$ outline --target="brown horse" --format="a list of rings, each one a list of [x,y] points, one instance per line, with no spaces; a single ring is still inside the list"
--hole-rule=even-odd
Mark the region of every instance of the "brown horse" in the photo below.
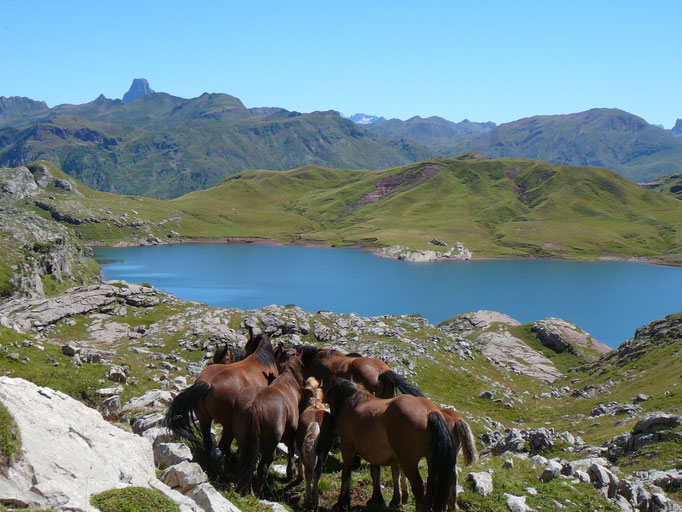
[[[330,413],[326,411],[323,402],[323,392],[318,381],[313,377],[309,377],[306,381],[304,393],[310,396],[307,408],[300,414],[296,436],[296,448],[299,455],[299,478],[302,465],[306,484],[305,503],[306,508],[317,510],[319,501],[318,492],[318,485],[322,470],[333,443],[335,430]]]
[[[354,456],[358,454],[370,463],[373,482],[373,494],[369,502],[383,503],[379,478],[380,467],[388,465],[393,468],[394,494],[392,504],[396,504],[399,499],[399,470],[403,471],[410,483],[416,504],[416,512],[440,512],[445,509],[455,470],[455,445],[449,426],[437,406],[427,398],[404,395],[389,399],[379,399],[353,382],[343,379],[336,379],[329,388],[326,396],[341,439],[341,448],[343,463],[341,490],[338,503],[339,508],[350,508],[350,479]],[[419,461],[425,457],[428,463],[428,476],[426,494],[418,467]]]
[[[386,363],[379,359],[362,356],[356,353],[350,354],[345,354],[337,350],[321,348],[310,346],[300,346],[296,348],[301,352],[304,363],[307,369],[307,374],[314,377],[320,381],[327,381],[334,377],[341,377],[358,383],[375,395],[382,398],[389,398],[394,396],[397,388],[403,393],[418,396],[424,396],[422,392],[415,386],[411,384],[403,377],[390,369]]]
[[[256,476],[257,494],[261,494],[265,486],[269,468],[274,459],[278,443],[282,442],[288,447],[289,457],[287,468],[287,477],[293,476],[294,470],[293,457],[295,449],[295,439],[299,416],[299,410],[304,382],[303,377],[303,365],[300,356],[293,357],[296,351],[278,349],[280,360],[284,359],[279,376],[268,387],[249,387],[240,392],[234,404],[234,432],[239,448],[239,464],[234,479],[238,487],[252,493],[252,479],[259,453],[261,457]]]
[[[459,414],[453,408],[441,408],[440,410],[451,431],[453,436],[456,456],[462,448],[464,463],[467,466],[471,465],[477,458],[475,443],[472,432],[469,426]],[[455,470],[449,494],[447,510],[451,512],[455,511],[457,507],[457,473]],[[403,504],[407,499],[407,484],[405,475],[401,472],[401,480],[400,485],[402,493]]]
[[[268,337],[263,335],[252,336],[245,346],[245,352],[250,355],[241,361],[230,364],[213,364],[204,369],[197,378],[194,384],[177,395],[170,404],[166,414],[166,426],[178,437],[185,440],[199,451],[199,459],[207,467],[210,459],[219,459],[219,454],[213,444],[211,433],[211,424],[214,420],[222,425],[223,431],[218,447],[227,458],[230,454],[233,435],[233,409],[236,398],[240,391],[251,386],[268,386],[268,375],[279,375],[272,346]],[[196,432],[195,417],[199,424],[199,436]]]

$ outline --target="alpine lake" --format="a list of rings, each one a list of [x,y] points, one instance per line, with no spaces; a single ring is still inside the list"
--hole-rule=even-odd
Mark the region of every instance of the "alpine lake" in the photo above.
[[[203,302],[211,306],[245,309],[260,308],[271,304],[296,305],[307,311],[326,310],[370,316],[421,313],[434,325],[457,314],[483,309],[505,313],[524,323],[548,317],[559,317],[574,323],[603,343],[615,347],[632,336],[637,328],[659,318],[682,310],[682,268],[615,261],[584,262],[536,259],[411,263],[379,257],[368,251],[356,249],[255,245],[186,244],[120,248],[95,248],[95,257],[103,269],[105,279],[147,283],[183,299]]]

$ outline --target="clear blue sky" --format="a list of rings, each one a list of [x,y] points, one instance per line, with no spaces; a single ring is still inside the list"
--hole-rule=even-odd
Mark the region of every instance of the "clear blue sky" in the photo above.
[[[119,1],[115,2],[6,0],[3,4],[0,26],[0,45],[3,55],[0,96],[26,96],[49,104],[89,102],[101,93],[110,98],[120,98],[135,77],[147,77],[153,89],[188,98],[207,92],[224,92],[239,97],[248,107],[277,106],[300,111],[335,109],[347,114],[361,112],[405,119],[415,115],[439,115],[448,119],[504,122],[532,115],[576,112],[595,107],[619,107],[669,129],[682,113],[682,1],[656,2],[626,1],[525,2],[521,1],[441,2],[360,1],[192,2]]]

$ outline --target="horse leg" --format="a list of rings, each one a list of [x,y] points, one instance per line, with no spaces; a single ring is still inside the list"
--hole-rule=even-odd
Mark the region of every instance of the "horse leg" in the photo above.
[[[276,442],[273,446],[266,446],[262,448],[261,460],[258,466],[256,479],[257,483],[257,495],[262,497],[263,493],[267,486],[267,479],[270,467],[276,455]]]
[[[344,510],[351,511],[351,499],[350,495],[351,473],[355,455],[354,451],[344,452],[342,451],[343,466],[342,471],[342,479],[340,493],[336,506],[339,511]]]
[[[400,505],[401,499],[401,495],[400,482],[402,475],[400,469],[400,465],[396,463],[391,466],[392,477],[393,481],[393,496],[389,504],[390,507],[396,507]]]
[[[305,504],[306,508],[315,508],[315,504],[313,502],[313,495],[312,488],[314,476],[314,468],[304,464],[304,474],[306,486],[305,497]]]
[[[408,480],[409,480],[415,500],[415,512],[426,512],[423,510],[424,504],[424,484],[418,469],[418,461],[401,466]]]
[[[327,458],[327,454],[317,456],[317,462],[314,469],[313,474],[312,504],[315,511],[318,509],[319,498],[318,491],[318,484],[321,476],[322,470]]]
[[[373,487],[373,493],[367,504],[377,505],[381,506],[385,505],[385,503],[381,490],[380,475],[381,477],[381,466],[377,465],[370,465],[370,473],[372,477]]]
[[[202,417],[199,420],[199,425],[202,441],[201,447],[199,448],[198,461],[207,473],[212,476],[215,474],[213,467],[216,462],[220,459],[220,454],[214,445],[211,430],[212,419],[208,418]]]
[[[400,481],[401,493],[402,497],[401,498],[402,504],[408,503],[407,502],[409,498],[408,484],[407,479],[404,473],[401,470],[400,475]]]
[[[290,440],[287,444],[288,454],[288,460],[286,470],[286,475],[288,479],[295,478],[296,476],[296,469],[294,460],[295,450],[295,435],[292,435]]]

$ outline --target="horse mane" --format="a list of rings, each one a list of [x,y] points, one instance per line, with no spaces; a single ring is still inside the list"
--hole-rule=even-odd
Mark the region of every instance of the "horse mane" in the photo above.
[[[278,381],[280,379],[285,380],[292,377],[295,379],[299,386],[299,388],[303,388],[304,383],[303,380],[303,370],[304,366],[300,356],[298,356],[289,359],[282,364],[282,368],[278,376],[271,384]]]
[[[310,345],[300,345],[295,347],[295,348],[301,352],[301,359],[305,368],[309,367],[312,361],[318,354],[322,350],[318,347]]]
[[[256,350],[252,354],[255,360],[262,364],[266,366],[276,366],[276,360],[273,348],[269,338],[264,335],[259,335],[261,340]]]
[[[232,363],[245,359],[246,355],[244,351],[236,347],[225,344],[216,349],[213,358],[213,364],[223,364],[227,358],[228,352],[230,355]]]
[[[362,386],[350,380],[338,377],[332,382],[329,392],[334,398],[336,405],[339,409],[353,408],[359,404],[364,399],[368,397],[376,398]]]
[[[344,354],[348,357],[366,357],[361,354],[357,352],[351,352],[346,354]]]
[[[319,409],[324,407],[323,403],[324,395],[323,391],[318,380],[313,377],[309,377],[306,381],[305,390],[311,393],[311,396],[308,402],[308,406],[311,406]]]

